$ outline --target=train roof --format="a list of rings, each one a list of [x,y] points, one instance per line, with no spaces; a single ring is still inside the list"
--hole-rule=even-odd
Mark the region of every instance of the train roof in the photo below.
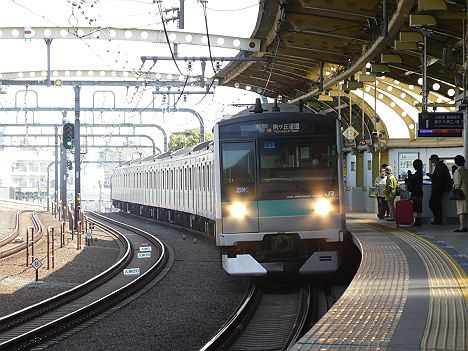
[[[171,159],[175,157],[183,156],[198,152],[204,150],[209,150],[212,145],[213,145],[213,141],[205,141],[194,146],[182,148],[173,152],[167,152],[157,155],[151,155],[144,158],[140,158],[122,163],[119,167],[128,166],[146,163],[151,162],[158,160],[164,160]]]

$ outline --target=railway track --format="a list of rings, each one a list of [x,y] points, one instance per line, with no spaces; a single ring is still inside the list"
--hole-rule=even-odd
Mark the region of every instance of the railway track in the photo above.
[[[295,287],[273,288],[266,286],[251,283],[243,301],[236,312],[217,334],[203,347],[200,351],[225,350],[235,351],[248,350],[264,350],[277,351],[286,350],[294,344],[300,335],[308,317],[311,298],[311,289],[309,285],[305,284]]]
[[[116,236],[122,249],[118,261],[105,271],[82,284],[46,300],[4,317],[0,319],[0,350],[8,350],[27,349],[44,342],[52,337],[65,331],[105,311],[140,290],[160,273],[168,259],[168,252],[163,243],[152,235],[143,231],[96,214],[91,213],[87,217],[98,226]],[[150,252],[150,257],[140,258],[133,252],[142,247],[152,247],[144,252]],[[124,275],[124,269],[130,269],[131,275]]]
[[[39,220],[35,211],[27,210],[19,210],[16,214],[16,219],[15,228],[13,232],[2,240],[0,242],[0,259],[13,255],[24,250],[27,244],[25,240],[21,243],[17,244],[13,242],[18,236],[20,232],[20,217],[27,214],[31,211],[31,221],[34,228],[34,244],[42,238],[43,234],[42,226]],[[32,245],[31,241],[28,245]]]

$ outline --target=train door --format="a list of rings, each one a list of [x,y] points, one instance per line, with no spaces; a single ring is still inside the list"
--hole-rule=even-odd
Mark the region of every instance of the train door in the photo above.
[[[258,232],[259,228],[258,217],[258,205],[257,200],[255,155],[256,151],[255,144],[255,140],[250,142],[223,142],[221,145],[221,197],[223,233],[227,233]]]

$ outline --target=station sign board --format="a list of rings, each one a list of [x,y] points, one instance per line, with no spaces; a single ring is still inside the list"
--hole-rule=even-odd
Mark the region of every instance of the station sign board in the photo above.
[[[419,114],[419,124],[418,137],[462,137],[463,127],[463,112],[423,112]]]

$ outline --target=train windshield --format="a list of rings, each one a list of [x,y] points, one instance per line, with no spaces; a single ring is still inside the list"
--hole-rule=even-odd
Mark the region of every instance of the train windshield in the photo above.
[[[255,145],[253,142],[235,142],[231,143],[222,143],[222,183],[223,181],[222,191],[223,199],[230,198],[253,198],[256,196],[255,191],[255,159],[254,155]]]
[[[294,138],[259,139],[260,175],[261,197],[266,198],[272,198],[297,197],[317,194],[332,190],[337,184],[337,160],[336,145],[332,144],[328,141]]]

